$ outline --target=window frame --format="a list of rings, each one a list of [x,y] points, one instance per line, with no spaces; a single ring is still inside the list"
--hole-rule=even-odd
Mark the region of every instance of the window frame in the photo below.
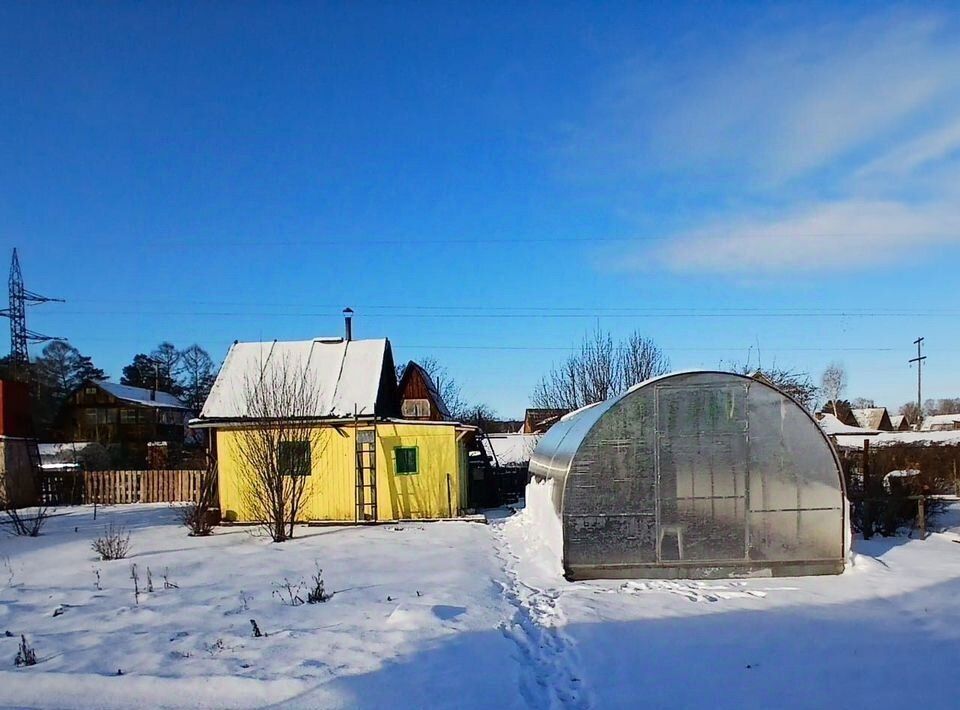
[[[278,442],[277,459],[277,464],[280,474],[284,476],[297,477],[309,477],[312,473],[312,448],[310,440],[292,440]],[[290,466],[284,464],[295,454],[285,454],[283,450],[295,446],[304,448],[298,455],[306,461],[306,469],[304,473],[296,472],[292,472]]]
[[[394,446],[394,470],[396,475],[417,475],[420,473],[419,468],[419,447],[415,445],[413,446]],[[406,452],[413,452],[413,470],[401,470],[400,461],[401,451]]]
[[[119,423],[122,425],[136,425],[139,421],[138,410],[134,407],[125,407],[120,408],[119,419]]]

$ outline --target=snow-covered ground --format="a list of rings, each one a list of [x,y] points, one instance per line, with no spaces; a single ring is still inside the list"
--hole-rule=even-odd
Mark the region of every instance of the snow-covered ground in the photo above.
[[[954,668],[960,645],[960,537],[950,529],[920,541],[902,538],[858,542],[848,572],[837,577],[711,581],[565,582],[531,521],[522,514],[494,516],[490,525],[454,522],[356,528],[302,528],[296,540],[276,546],[245,528],[223,528],[210,538],[190,538],[166,505],[102,507],[95,522],[90,508],[62,509],[37,539],[0,537],[0,707],[554,707],[816,707],[838,702],[889,707],[906,703],[954,708],[960,687]],[[287,606],[273,594],[278,582],[308,580],[318,563],[333,598],[326,604]],[[126,560],[99,562],[89,543],[110,521],[130,528],[132,551]],[[13,663],[22,632],[35,647],[40,663],[18,670]],[[131,564],[145,587],[149,567],[155,589],[134,600]],[[266,636],[254,639],[249,619],[255,619]],[[163,574],[179,587],[163,589]]]

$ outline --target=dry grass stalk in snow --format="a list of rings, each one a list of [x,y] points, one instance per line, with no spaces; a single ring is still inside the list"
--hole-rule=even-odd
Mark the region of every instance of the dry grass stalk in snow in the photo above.
[[[320,442],[313,437],[314,426],[311,422],[316,418],[320,399],[319,385],[306,369],[296,365],[289,359],[271,360],[261,363],[258,374],[244,379],[243,410],[251,423],[236,433],[235,448],[242,490],[242,499],[248,515],[259,523],[276,543],[293,537],[295,524],[308,497],[312,458],[322,455]]]
[[[15,658],[15,664],[17,667],[30,666],[36,665],[37,661],[35,649],[31,647],[25,639],[25,635],[21,634],[21,640],[18,652]]]
[[[319,563],[315,563],[316,570],[312,578],[313,583],[311,588],[308,592],[307,599],[307,603],[312,604],[327,602],[333,595],[325,592],[325,587],[323,577],[323,570],[320,568]]]
[[[139,586],[139,578],[136,564],[131,565],[131,579],[134,584],[134,590],[135,602],[138,606],[139,602],[140,589]]]

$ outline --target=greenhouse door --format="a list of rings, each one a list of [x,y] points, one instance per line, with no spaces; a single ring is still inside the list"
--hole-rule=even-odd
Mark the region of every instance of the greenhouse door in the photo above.
[[[701,386],[664,385],[657,387],[656,416],[657,559],[661,563],[715,562],[746,559],[749,443],[747,425],[746,388],[740,384]]]

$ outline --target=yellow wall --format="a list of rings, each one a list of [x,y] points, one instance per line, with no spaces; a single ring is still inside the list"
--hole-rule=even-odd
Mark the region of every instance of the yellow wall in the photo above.
[[[458,440],[456,426],[403,423],[381,423],[376,426],[378,520],[429,518],[455,516],[467,507],[466,451]],[[312,473],[307,485],[307,500],[301,516],[304,520],[355,521],[356,515],[355,430],[351,424],[339,428],[324,426],[313,430],[311,455]],[[248,521],[250,516],[243,510],[241,491],[243,476],[235,445],[237,430],[217,430],[220,504],[225,519]],[[414,446],[418,448],[418,474],[396,475],[394,449],[399,446]],[[448,507],[447,474],[450,480],[450,503]]]

